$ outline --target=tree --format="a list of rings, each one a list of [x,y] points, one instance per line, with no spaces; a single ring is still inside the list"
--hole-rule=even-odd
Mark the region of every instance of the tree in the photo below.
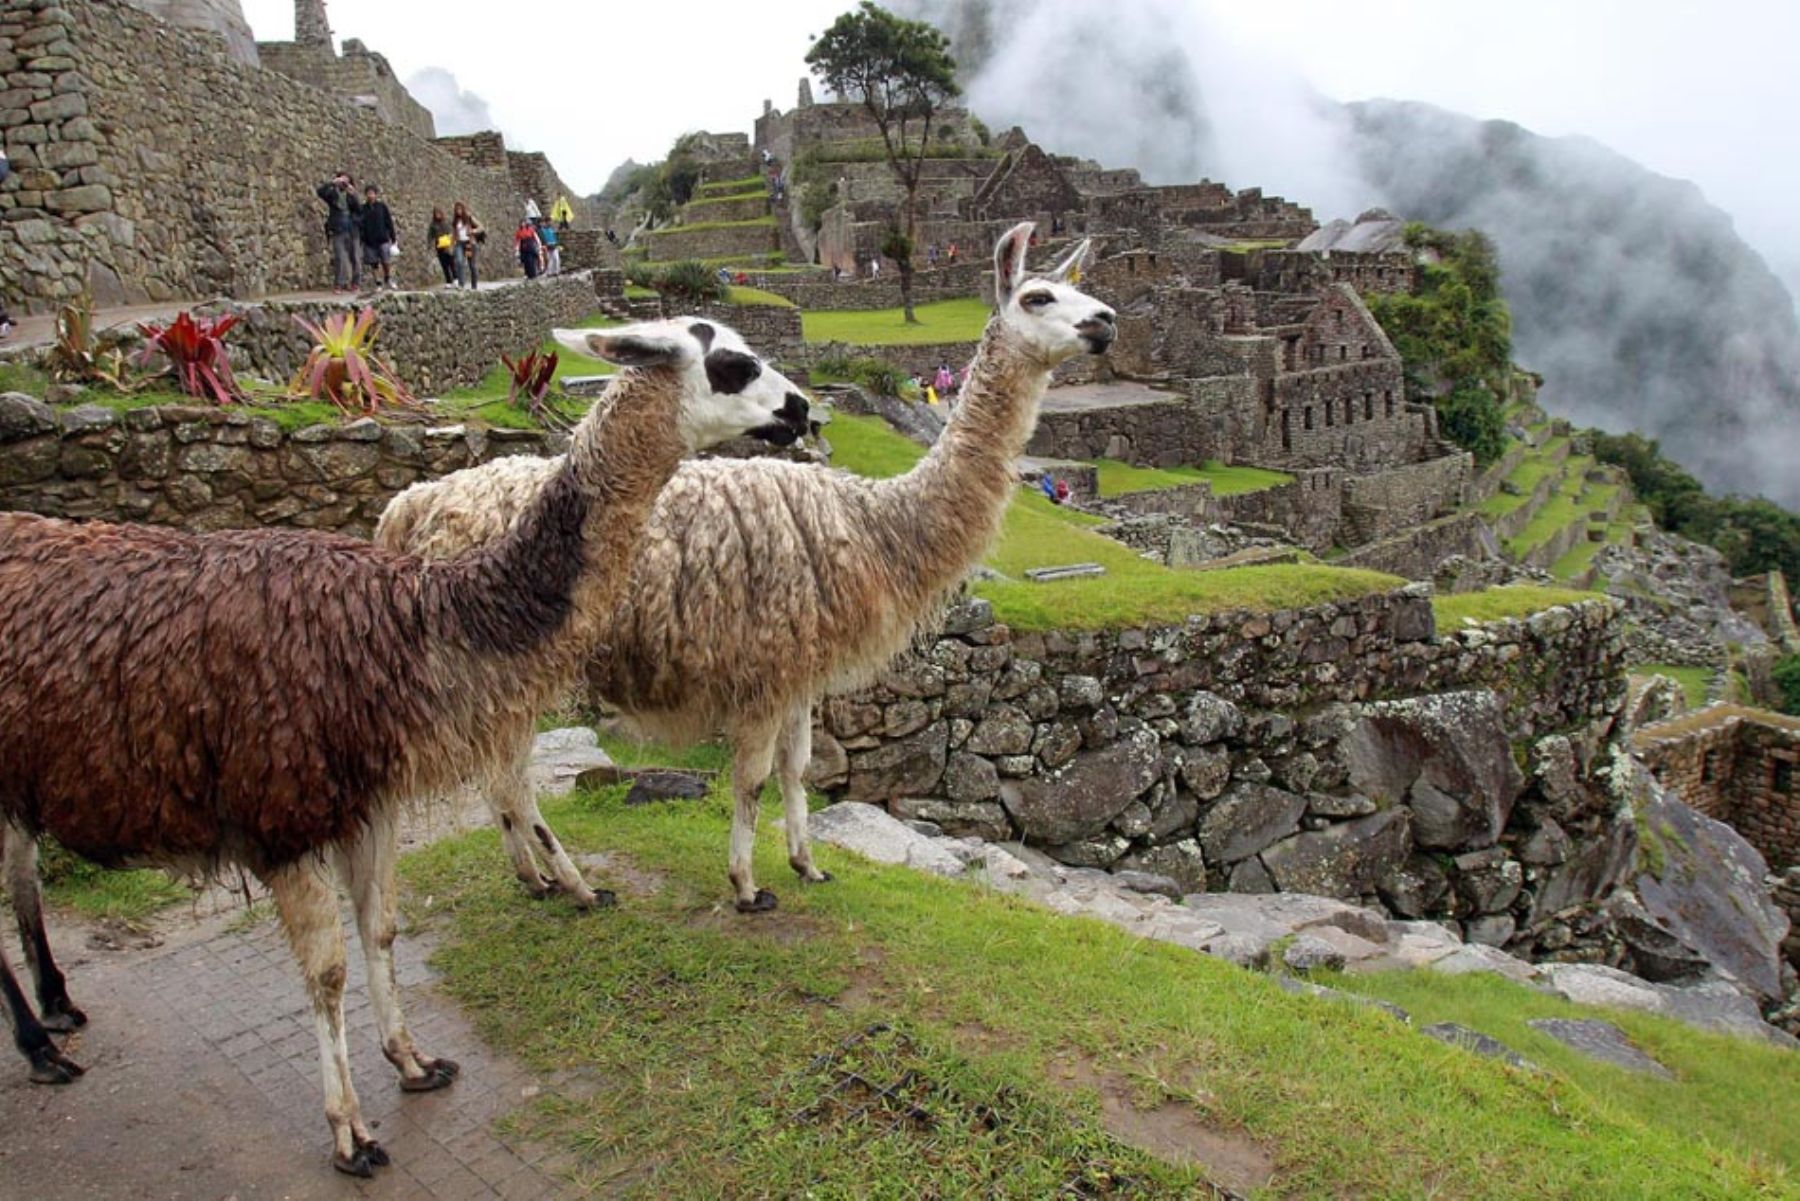
[[[804,60],[835,95],[862,103],[880,133],[888,163],[904,192],[897,238],[890,236],[885,244],[904,250],[905,257],[897,259],[906,322],[916,323],[912,300],[912,248],[916,227],[917,194],[933,122],[941,108],[959,93],[946,37],[929,23],[900,18],[869,0],[863,0],[856,11],[843,14],[813,43]]]

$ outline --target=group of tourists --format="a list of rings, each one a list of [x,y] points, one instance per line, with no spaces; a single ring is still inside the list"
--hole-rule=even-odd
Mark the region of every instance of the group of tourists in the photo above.
[[[939,367],[927,378],[914,374],[901,383],[899,390],[901,399],[935,405],[941,404],[954,408],[962,382],[962,376],[951,368],[947,362],[941,361]]]
[[[349,172],[341,172],[319,186],[316,194],[326,206],[325,228],[333,266],[334,292],[361,292],[367,271],[370,290],[395,287],[391,268],[400,251],[395,220],[377,185],[370,183],[359,192]],[[464,202],[456,201],[448,216],[441,207],[433,207],[425,242],[436,255],[446,287],[476,289],[479,285],[479,257],[488,233]],[[530,198],[514,238],[515,249],[527,279],[561,274],[560,232],[568,229],[574,213],[567,199],[559,197],[548,220]]]

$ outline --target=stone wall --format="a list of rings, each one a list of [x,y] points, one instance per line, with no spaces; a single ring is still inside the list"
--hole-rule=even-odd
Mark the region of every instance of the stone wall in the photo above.
[[[1143,393],[1141,401],[1093,407],[1080,406],[1060,407],[1054,391],[1050,392],[1026,452],[1037,457],[1078,460],[1112,459],[1141,466],[1172,467],[1221,458],[1224,445],[1196,416],[1193,405],[1182,395]]]
[[[1415,580],[1431,580],[1445,559],[1457,556],[1472,560],[1484,560],[1499,555],[1499,546],[1479,513],[1463,512],[1421,524],[1358,547],[1337,561],[1337,565],[1381,571]]]
[[[18,48],[4,71],[0,123],[15,173],[0,190],[0,255],[13,291],[7,299],[28,311],[42,311],[88,287],[102,305],[224,295],[246,298],[329,285],[330,271],[316,186],[339,168],[380,184],[399,226],[403,254],[396,265],[403,284],[423,287],[442,279],[423,237],[432,207],[461,199],[502,234],[523,203],[506,171],[474,167],[375,113],[273,71],[258,69],[228,56],[217,39],[192,36],[118,0],[9,0],[0,12],[0,37]],[[516,258],[496,239],[482,256],[483,275],[497,279],[520,274]]]
[[[834,281],[828,272],[747,273],[750,285],[783,296],[807,311],[859,311],[898,308],[902,302],[898,275],[889,263],[882,278]],[[915,272],[913,284],[914,304],[970,297],[992,298],[991,274],[984,257],[976,261],[960,262],[953,267],[923,268]]]
[[[1659,779],[1694,809],[1730,824],[1755,846],[1777,872],[1800,863],[1800,719],[1729,705],[1720,705],[1638,731],[1633,748]]]
[[[1465,487],[1473,466],[1472,456],[1463,451],[1413,464],[1389,468],[1369,474],[1347,476],[1344,481],[1344,507],[1353,528],[1345,542],[1352,545],[1383,538],[1423,524],[1463,504]]]
[[[757,259],[780,250],[778,231],[772,219],[761,219],[755,224],[727,225],[715,228],[671,226],[645,234],[638,244],[646,246],[653,261],[676,261],[688,259],[711,259],[741,255],[747,260]]]
[[[887,805],[895,814],[992,839],[1020,838],[1073,865],[1151,871],[1175,877],[1185,889],[1286,890],[1373,897],[1406,916],[1499,916],[1519,897],[1520,865],[1496,846],[1523,781],[1510,745],[1587,728],[1615,714],[1623,698],[1622,645],[1611,605],[1596,602],[1467,630],[1435,632],[1427,588],[1415,588],[1334,605],[1273,614],[1231,613],[1191,619],[1184,627],[1014,635],[979,601],[952,608],[940,637],[902,659],[871,688],[823,702],[812,778],[838,797]],[[1428,732],[1400,758],[1417,775],[1445,757],[1459,760],[1460,783],[1435,774],[1440,785],[1478,794],[1434,810],[1430,791],[1379,778],[1392,762],[1385,741],[1402,717]],[[1522,922],[1511,917],[1484,925],[1485,941],[1504,941]],[[1381,696],[1419,696],[1422,700],[1370,703]]]
[[[1323,552],[1333,545],[1343,521],[1343,476],[1332,468],[1296,471],[1293,482],[1268,488],[1218,498],[1220,519],[1231,523],[1275,526],[1284,529],[1295,543],[1315,552]]]
[[[436,478],[504,454],[559,454],[563,440],[539,432],[414,424],[382,425],[368,418],[345,426],[318,425],[285,433],[274,421],[236,409],[170,406],[119,412],[91,405],[58,411],[22,394],[0,394],[0,508],[75,519],[152,522],[198,532],[230,528],[274,526],[327,530],[367,538],[391,496],[417,480]]]
[[[858,358],[875,358],[926,381],[942,363],[960,374],[973,359],[978,344],[974,342],[910,345],[860,345],[831,342],[804,344],[796,356],[796,361],[810,367],[829,359]]]
[[[479,291],[449,290],[383,293],[368,302],[378,317],[376,348],[419,395],[429,396],[476,383],[506,355],[517,355],[537,348],[555,327],[573,325],[593,314],[598,306],[593,275],[580,272]],[[238,303],[224,302],[207,308],[238,313],[243,318],[227,337],[237,369],[285,383],[297,369],[312,346],[312,338],[296,321],[300,317],[317,324],[330,315],[356,307],[340,301]]]
[[[409,94],[384,56],[372,51],[355,38],[344,41],[341,54],[334,51],[328,39],[324,44],[271,42],[258,44],[260,65],[344,101],[370,110],[427,142],[436,136],[433,114]]]

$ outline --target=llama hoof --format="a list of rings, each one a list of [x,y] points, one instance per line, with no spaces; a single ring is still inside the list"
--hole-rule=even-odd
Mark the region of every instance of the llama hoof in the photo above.
[[[44,1007],[44,1011],[40,1020],[42,1026],[47,1030],[57,1033],[69,1033],[85,1025],[88,1020],[86,1014],[65,997]]]
[[[446,1059],[437,1059],[421,1065],[426,1068],[426,1075],[417,1078],[401,1077],[400,1086],[405,1092],[425,1092],[434,1091],[448,1086],[456,1079],[460,1072],[460,1066],[454,1061]]]
[[[350,1157],[334,1154],[333,1165],[338,1171],[350,1176],[367,1179],[373,1177],[375,1168],[388,1166],[390,1160],[388,1155],[378,1142],[371,1140],[365,1143],[359,1143]]]
[[[818,884],[833,882],[834,878],[831,873],[822,869],[817,869],[814,874],[801,873],[803,883]]]
[[[617,894],[613,890],[605,889],[594,889],[584,898],[574,898],[577,905],[584,910],[591,910],[615,907],[617,903]]]
[[[39,1084],[59,1085],[72,1083],[75,1078],[83,1074],[85,1070],[81,1065],[69,1059],[53,1046],[46,1046],[31,1055],[30,1081]]]
[[[758,889],[752,900],[747,902],[740,899],[736,903],[737,912],[748,914],[753,913],[771,912],[777,909],[778,903],[776,895],[767,889]]]

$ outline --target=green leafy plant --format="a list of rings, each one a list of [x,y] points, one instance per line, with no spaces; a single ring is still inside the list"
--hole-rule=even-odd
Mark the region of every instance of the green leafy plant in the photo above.
[[[557,352],[544,353],[534,350],[516,359],[503,354],[502,361],[510,373],[508,404],[523,410],[535,420],[543,424],[567,425],[563,419],[547,401],[547,396],[554,378],[559,359]]]
[[[331,315],[320,326],[299,317],[295,320],[314,338],[315,344],[291,382],[288,393],[294,398],[328,399],[346,412],[369,414],[384,406],[410,406],[416,401],[390,366],[373,353],[377,330],[374,309],[366,307],[354,316],[347,311]]]
[[[903,372],[880,359],[869,357],[845,357],[831,356],[820,360],[815,371],[816,377],[850,382],[880,395],[898,397],[907,378]]]
[[[726,287],[718,278],[716,270],[696,260],[681,260],[661,269],[651,286],[664,295],[686,302],[716,302],[725,300]]]
[[[233,375],[224,336],[241,319],[236,315],[196,318],[184,310],[167,326],[142,322],[138,327],[147,342],[138,357],[138,366],[144,366],[159,355],[167,359],[182,392],[188,396],[209,399],[220,406],[236,403],[244,399]]]
[[[95,330],[92,295],[84,292],[59,308],[55,323],[55,340],[43,356],[43,367],[54,379],[67,383],[98,383],[122,392],[132,392],[144,387],[153,376],[134,375],[129,371],[123,351],[116,347],[102,348]]]

